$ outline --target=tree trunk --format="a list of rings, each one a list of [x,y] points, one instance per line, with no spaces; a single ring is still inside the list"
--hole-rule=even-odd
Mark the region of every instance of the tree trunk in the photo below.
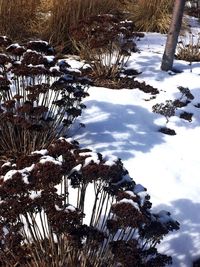
[[[161,69],[165,71],[171,70],[173,66],[173,62],[177,44],[182,22],[183,14],[186,0],[175,0],[173,11],[172,19],[167,37],[167,39],[161,65]]]

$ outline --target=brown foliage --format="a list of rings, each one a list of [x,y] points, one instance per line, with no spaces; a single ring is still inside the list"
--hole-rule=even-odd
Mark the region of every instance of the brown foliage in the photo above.
[[[48,7],[50,12],[50,14],[46,23],[47,26],[45,30],[46,32],[46,38],[50,39],[55,45],[63,45],[68,43],[68,47],[70,42],[69,37],[69,27],[76,27],[80,21],[90,16],[114,12],[118,10],[119,4],[119,0],[78,0],[51,0]]]
[[[70,65],[63,61],[58,62],[53,54],[54,50],[47,42],[41,41],[30,41],[24,47],[17,44],[12,44],[6,48],[2,45],[7,43],[7,39],[1,36],[2,49],[5,50],[3,54],[0,53],[0,60],[1,64],[0,69],[0,96],[1,100],[0,109],[0,154],[16,156],[21,153],[26,154],[37,149],[45,148],[58,136],[67,134],[67,130],[75,119],[81,115],[81,110],[86,106],[82,106],[81,99],[89,95],[83,90],[88,88],[88,79],[80,76],[80,73],[71,72]]]
[[[18,39],[30,37],[33,34],[32,29],[32,24],[37,22],[37,17],[38,5],[40,4],[40,0],[11,0],[7,1],[3,0],[0,0],[0,33],[4,35],[6,35],[14,39]]]
[[[75,48],[79,53],[79,55],[89,63],[93,71],[93,75],[96,77],[102,77],[106,78],[111,77],[113,78],[117,76],[126,63],[129,57],[131,52],[136,52],[137,48],[135,43],[133,40],[134,36],[136,39],[137,34],[133,32],[133,23],[125,21],[121,21],[118,17],[111,14],[102,14],[104,15],[93,16],[81,21],[77,27],[70,27],[70,34],[73,44]]]
[[[173,220],[168,212],[162,211],[156,214],[150,211],[151,205],[149,196],[143,186],[136,185],[119,159],[112,160],[100,154],[79,147],[77,143],[65,138],[61,138],[51,144],[48,150],[37,151],[27,156],[19,157],[17,161],[9,161],[4,164],[0,163],[0,173],[1,177],[0,194],[1,199],[0,208],[1,221],[0,226],[0,265],[5,267],[16,266],[32,267],[39,266],[97,267],[107,266],[111,267],[118,266],[130,267],[135,266],[153,266],[162,267],[171,262],[171,257],[157,253],[156,246],[169,231],[178,230],[179,226],[178,222]]]
[[[170,24],[173,5],[173,1],[171,0],[138,0],[136,1],[129,1],[127,8],[128,9],[130,13],[130,17],[133,21],[135,24],[137,30],[142,31],[152,31],[166,33],[168,30]]]

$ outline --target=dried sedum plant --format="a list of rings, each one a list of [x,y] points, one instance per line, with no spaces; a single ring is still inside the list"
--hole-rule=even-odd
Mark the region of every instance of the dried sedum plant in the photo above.
[[[93,72],[93,76],[97,77],[110,78],[114,78],[118,76],[120,72],[127,62],[129,58],[131,52],[136,52],[137,48],[135,42],[133,41],[134,37],[141,36],[143,37],[143,34],[139,33],[137,34],[133,32],[133,23],[126,21],[121,21],[118,17],[111,14],[103,14],[105,15],[92,16],[80,22],[80,24],[76,27],[72,27],[70,33],[73,45],[83,59],[84,59],[89,63],[92,68]]]
[[[88,95],[87,90],[90,82],[86,77],[82,77],[80,72],[76,72],[64,61],[57,61],[54,55],[54,50],[47,42],[41,41],[29,41],[26,45],[12,44],[11,40],[5,37],[0,37],[0,49],[1,47],[0,59],[0,150],[3,155],[10,154],[16,156],[21,153],[26,154],[38,149],[47,148],[51,142],[60,136],[65,136],[70,126],[77,117],[81,115],[82,110],[85,106],[81,103],[82,99]]]
[[[189,88],[180,86],[178,88],[181,94],[179,98],[173,101],[171,100],[166,100],[165,103],[158,103],[153,106],[152,107],[152,111],[155,113],[162,115],[166,118],[166,123],[168,123],[170,117],[175,116],[176,110],[185,106],[191,102],[194,98],[194,97]]]
[[[0,187],[0,230],[1,234],[0,245],[0,265],[5,267],[12,266],[27,266],[83,267],[121,266],[125,267],[136,266],[164,266],[171,262],[171,258],[158,252],[156,248],[157,244],[161,242],[162,238],[171,231],[179,229],[179,223],[171,218],[170,213],[163,211],[155,214],[151,212],[150,198],[144,187],[134,182],[129,176],[121,161],[116,158],[104,157],[87,149],[81,149],[77,143],[69,139],[59,138],[46,149],[40,150],[14,160],[0,163],[1,182]]]
[[[157,113],[164,116],[166,119],[166,123],[168,123],[170,117],[175,115],[176,107],[173,102],[172,100],[166,100],[165,103],[159,103],[155,104],[152,108],[152,111],[155,113]]]

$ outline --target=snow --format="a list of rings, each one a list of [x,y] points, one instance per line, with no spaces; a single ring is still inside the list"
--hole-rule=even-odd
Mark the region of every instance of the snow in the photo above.
[[[4,177],[4,181],[6,181],[10,179],[12,179],[13,175],[17,174],[15,173],[20,173],[22,176],[23,181],[25,184],[29,184],[28,177],[30,173],[33,169],[35,165],[33,164],[29,167],[27,167],[21,170],[11,170],[6,173]]]
[[[67,205],[64,210],[66,211],[64,212],[72,212],[76,211],[76,208],[75,207],[71,205]],[[63,208],[61,208],[57,205],[55,205],[56,210],[59,211],[63,211]]]
[[[46,62],[50,63],[54,62],[55,58],[55,56],[44,56],[44,58],[48,61]]]
[[[127,190],[125,191],[126,193],[127,194],[131,197],[136,197],[135,193],[134,193],[131,191]]]
[[[17,170],[11,170],[9,171],[8,171],[4,177],[4,181],[6,181],[12,178],[12,176],[18,172]]]
[[[122,200],[118,201],[119,205],[121,203],[125,203],[130,204],[136,209],[139,211],[140,211],[139,205],[137,203],[130,199],[123,198]]]
[[[167,236],[159,247],[160,251],[173,257],[173,267],[187,267],[192,265],[192,261],[200,256],[200,212],[200,184],[199,180],[200,166],[200,159],[199,155],[200,147],[200,109],[193,106],[200,102],[199,86],[200,82],[200,63],[196,62],[190,66],[189,62],[175,60],[174,68],[183,71],[178,74],[160,71],[160,67],[166,36],[158,33],[148,33],[138,42],[139,52],[132,54],[126,68],[133,68],[142,72],[136,79],[160,89],[154,100],[151,95],[137,89],[131,90],[125,88],[120,90],[112,90],[98,87],[92,87],[88,90],[90,95],[85,102],[87,107],[78,122],[84,123],[87,127],[74,136],[83,146],[106,155],[113,155],[121,158],[130,175],[136,182],[145,186],[150,194],[154,212],[165,210],[169,211],[174,219],[180,221],[180,230]],[[166,135],[158,132],[158,128],[166,126],[166,120],[164,116],[152,112],[152,106],[158,103],[163,103],[167,100],[173,100],[182,97],[178,86],[188,87],[195,98],[189,105],[177,110],[175,116],[170,117],[167,126],[175,130],[176,136]],[[183,111],[194,112],[192,122],[180,119],[178,115]],[[145,188],[138,186],[138,192],[144,200],[146,195]],[[165,212],[163,219],[170,219]],[[195,30],[198,30],[194,19],[195,25]]]
[[[80,156],[84,156],[82,157],[86,156],[87,158],[85,160],[84,167],[91,163],[92,162],[98,164],[99,164],[100,161],[97,153],[91,152],[82,152],[81,151]]]
[[[104,164],[108,166],[113,166],[113,164],[119,159],[117,157],[111,154],[109,155],[110,154],[105,155],[104,159],[105,161],[105,163]]]
[[[31,153],[32,154],[39,154],[44,155],[48,154],[48,150],[46,149],[40,149],[42,150],[38,150]]]
[[[21,46],[17,43],[13,43],[15,44],[11,44],[11,45],[7,47],[7,49],[14,48],[20,48]],[[5,38],[4,37],[4,39],[5,39]]]
[[[146,188],[145,188],[140,184],[136,184],[134,188],[134,193],[137,194],[143,192],[147,191],[146,190]]]
[[[158,217],[155,219],[159,219],[157,220],[163,224],[166,224],[172,220],[171,218],[171,214],[168,212],[164,210],[162,210],[157,214],[155,214],[157,215],[153,217]]]
[[[29,41],[29,43],[40,43],[44,44],[48,46],[48,42],[47,41],[39,40],[35,40],[33,41]]]
[[[36,198],[40,197],[41,195],[41,191],[30,191],[30,193],[29,197],[33,200]]]
[[[39,163],[44,164],[48,162],[50,162],[56,165],[60,165],[61,167],[62,163],[58,160],[56,160],[52,157],[47,155],[46,156],[42,156],[40,159]]]
[[[82,166],[83,165],[79,164],[73,168],[72,169],[70,173],[70,174],[74,172],[80,172],[82,167]]]
[[[6,162],[1,166],[2,168],[6,166],[10,167],[12,165],[11,162]]]
[[[75,70],[83,68],[84,69],[90,67],[89,65],[81,61],[76,60],[80,58],[76,56],[69,56],[66,60],[65,58],[65,62],[67,62],[71,67],[71,68]]]

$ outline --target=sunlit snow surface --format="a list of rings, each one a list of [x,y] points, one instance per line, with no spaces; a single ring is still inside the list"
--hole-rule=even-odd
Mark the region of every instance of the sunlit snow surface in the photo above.
[[[82,145],[93,149],[104,154],[112,154],[121,158],[133,179],[148,188],[155,211],[165,209],[171,212],[174,218],[180,222],[181,226],[180,231],[168,235],[160,247],[160,251],[173,256],[173,267],[190,267],[192,261],[200,256],[200,109],[193,106],[200,102],[200,63],[193,63],[191,67],[187,61],[174,61],[174,67],[184,72],[179,74],[171,75],[160,70],[160,64],[167,36],[156,33],[149,33],[137,43],[141,52],[131,55],[128,66],[143,72],[136,78],[159,89],[160,93],[153,100],[149,100],[151,96],[137,89],[131,90],[126,89],[120,90],[114,90],[103,88],[91,87],[89,91],[90,95],[85,102],[87,107],[79,121],[87,125],[74,136]],[[180,110],[170,120],[167,127],[174,129],[178,135],[171,136],[157,132],[159,128],[166,125],[165,117],[151,112],[154,104],[176,99],[181,95],[176,86],[188,87],[196,98],[186,107],[180,109],[194,113],[192,123],[178,117]],[[197,25],[193,30],[198,31]]]

